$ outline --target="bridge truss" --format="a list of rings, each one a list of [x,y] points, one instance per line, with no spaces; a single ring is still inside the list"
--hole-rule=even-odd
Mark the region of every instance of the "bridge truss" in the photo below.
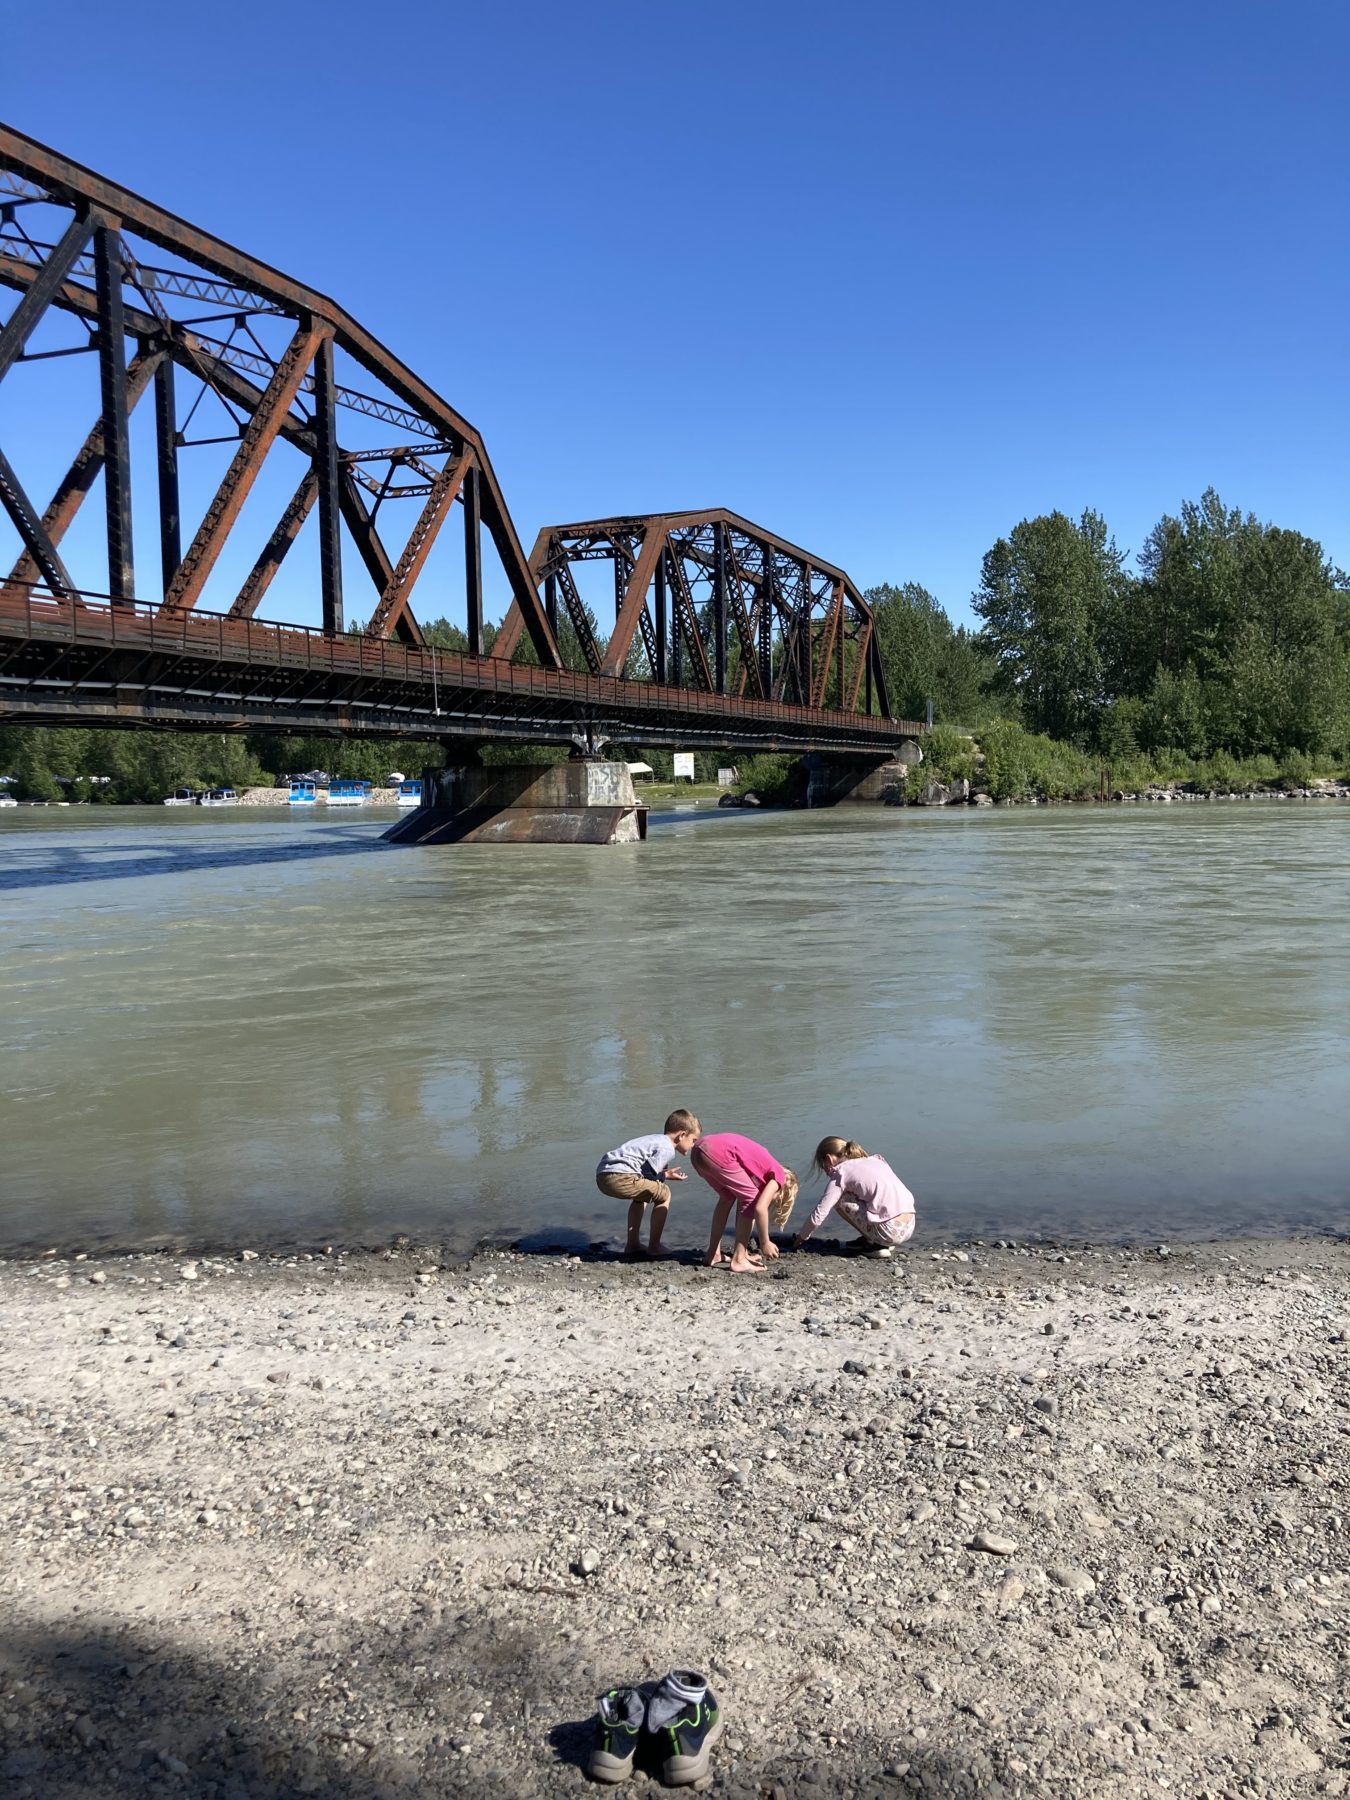
[[[0,593],[39,582],[57,596],[92,590],[125,605],[158,586],[166,615],[197,608],[269,456],[288,460],[295,486],[239,587],[215,595],[215,609],[236,620],[253,617],[312,510],[315,514],[323,630],[336,634],[344,628],[342,532],[348,536],[370,580],[368,634],[421,643],[412,597],[434,543],[455,505],[463,512],[465,601],[470,652],[483,654],[483,529],[500,559],[514,606],[542,667],[560,667],[560,657],[480,434],[333,302],[244,253],[8,128],[0,125],[0,284],[19,295],[0,333],[0,383],[18,367],[85,355],[98,362],[98,413],[46,506],[38,506],[10,457],[0,447],[0,498],[22,545]],[[132,528],[131,413],[154,390],[159,565],[153,581],[138,583]],[[101,476],[106,520],[106,578],[78,580],[63,560],[62,541]],[[228,465],[194,530],[185,531],[179,492],[181,459],[214,444],[230,449]]]
[[[339,306],[277,270],[14,130],[0,126],[0,501],[18,547],[0,566],[0,720],[559,738],[599,728],[638,741],[885,748],[916,728],[892,719],[869,607],[842,571],[726,510],[617,518],[545,530],[527,560],[479,433]],[[44,402],[57,370],[89,367],[89,421],[58,478],[36,489],[29,439],[11,420],[55,417]],[[323,620],[319,630],[264,624],[258,609],[300,539]],[[577,584],[580,563],[611,562],[615,621],[604,637]],[[467,623],[464,655],[426,644],[420,620],[445,612],[452,577]],[[496,558],[510,610],[486,654],[484,552]],[[359,600],[344,594],[344,548],[369,581]],[[458,507],[462,549],[450,568],[442,530]],[[154,434],[134,435],[133,414],[153,394]],[[154,520],[154,555],[134,540]],[[345,629],[349,609],[367,620],[359,631]]]
[[[543,589],[546,617],[556,637],[564,620],[590,673],[696,687],[705,692],[849,712],[890,708],[870,608],[844,572],[724,508],[707,511],[619,518],[549,527],[540,532],[530,558],[531,576]],[[575,577],[578,564],[605,562],[612,568],[614,625],[603,644]],[[498,648],[509,655],[525,624],[514,608],[505,621]]]

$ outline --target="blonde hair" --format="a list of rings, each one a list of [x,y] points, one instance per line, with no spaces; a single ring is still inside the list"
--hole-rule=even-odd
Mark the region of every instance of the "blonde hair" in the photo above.
[[[813,1168],[820,1173],[826,1173],[825,1160],[827,1156],[843,1160],[863,1159],[867,1153],[856,1141],[836,1136],[827,1136],[820,1141],[816,1148],[813,1161]]]
[[[678,1133],[689,1132],[699,1134],[701,1130],[699,1121],[693,1113],[686,1109],[676,1109],[668,1117],[663,1128],[665,1134],[673,1136]]]
[[[784,1168],[784,1182],[779,1184],[779,1192],[770,1205],[770,1219],[773,1226],[780,1230],[785,1226],[792,1211],[799,1189],[798,1179],[792,1170]]]

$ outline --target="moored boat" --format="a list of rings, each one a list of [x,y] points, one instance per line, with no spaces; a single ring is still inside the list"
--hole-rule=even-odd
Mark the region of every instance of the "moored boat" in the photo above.
[[[328,806],[359,806],[367,803],[369,796],[370,782],[362,780],[350,780],[341,779],[330,782],[328,793]]]
[[[237,795],[235,789],[226,787],[209,789],[201,798],[199,804],[204,807],[212,807],[229,806],[237,804]]]
[[[420,780],[413,779],[400,782],[398,786],[396,805],[401,808],[414,808],[421,805],[422,793],[422,784]]]
[[[163,805],[168,806],[191,806],[198,804],[198,797],[195,790],[185,787],[180,787],[170,796],[164,798]]]
[[[311,780],[293,779],[289,786],[288,804],[295,806],[314,806],[317,801],[317,790],[315,782]]]

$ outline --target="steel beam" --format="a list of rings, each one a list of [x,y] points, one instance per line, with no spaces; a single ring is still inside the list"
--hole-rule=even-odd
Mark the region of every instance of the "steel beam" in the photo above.
[[[675,594],[676,640],[678,645],[682,627],[690,654],[690,659],[698,685],[706,691],[713,691],[713,678],[699,630],[697,612],[690,587],[678,549],[672,545],[670,560],[670,575]]]
[[[181,562],[181,517],[177,454],[178,442],[174,364],[168,354],[162,357],[155,374],[156,398],[156,437],[162,591],[168,592]]]
[[[33,276],[11,318],[0,333],[0,381],[21,354],[35,326],[62,286],[77,260],[84,252],[95,226],[105,223],[101,215],[84,210],[77,215],[39,269],[33,271]],[[0,127],[0,139],[5,129]]]
[[[305,475],[228,612],[229,618],[251,618],[309,514],[319,493],[319,480],[312,467]]]
[[[42,523],[53,545],[58,546],[104,467],[104,420],[101,415],[92,428],[42,516]],[[132,410],[163,363],[164,351],[139,352],[127,369],[127,409]],[[25,548],[13,567],[3,589],[6,593],[39,580],[37,565]]]
[[[480,490],[478,472],[467,460],[463,475],[463,498],[465,553],[466,624],[470,655],[477,657],[483,655],[483,597]]]
[[[326,329],[311,322],[299,326],[243,433],[240,445],[163,600],[163,609],[170,613],[189,609],[196,604],[210,572],[290,408],[317,349],[326,334]]]
[[[434,543],[441,526],[471,467],[472,451],[465,450],[458,458],[448,459],[434,482],[397,564],[386,583],[366,629],[368,637],[389,637],[395,632],[405,614],[411,590]]]
[[[102,406],[108,581],[108,593],[115,602],[126,602],[136,598],[132,520],[128,390],[123,303],[123,268],[121,238],[115,226],[99,225],[93,233],[98,324],[98,353]]]
[[[667,613],[667,583],[665,557],[659,551],[654,572],[654,623],[655,657],[653,672],[655,681],[663,686],[667,680],[667,653],[669,641],[669,629]]]
[[[721,521],[714,521],[712,526],[713,536],[712,609],[715,644],[715,691],[720,694],[726,694],[727,589],[726,574],[725,539],[726,527]]]
[[[314,433],[316,442],[312,469],[319,507],[319,557],[323,631],[329,635],[341,635],[344,625],[341,556],[341,518],[339,492],[338,447],[335,417],[334,349],[332,337],[323,337],[317,346],[314,358]]]
[[[617,548],[614,562],[617,609],[616,623],[605,651],[600,672],[617,678],[623,675],[639,618],[645,612],[649,588],[668,541],[668,535],[661,520],[654,518],[649,524],[625,586]],[[658,642],[662,634],[658,625]]]
[[[810,702],[814,707],[824,706],[832,656],[842,620],[843,596],[842,585],[836,582],[833,587],[831,603],[822,631],[818,662],[818,673],[810,691]]]
[[[38,571],[41,578],[53,591],[73,600],[76,590],[55,546],[4,453],[0,450],[0,503],[9,515]]]

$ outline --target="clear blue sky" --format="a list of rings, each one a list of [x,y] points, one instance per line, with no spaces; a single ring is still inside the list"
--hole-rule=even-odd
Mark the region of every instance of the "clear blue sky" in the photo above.
[[[1160,515],[1213,483],[1227,502],[1315,536],[1350,567],[1350,269],[1346,98],[1350,74],[1350,6],[1343,0],[890,4],[536,4],[489,7],[242,4],[206,11],[148,0],[131,14],[77,0],[60,11],[10,9],[2,109],[10,122],[330,293],[482,430],[527,549],[539,524],[616,512],[726,504],[845,566],[859,582],[920,580],[961,620],[989,544],[1028,514],[1097,507],[1130,552]]]

